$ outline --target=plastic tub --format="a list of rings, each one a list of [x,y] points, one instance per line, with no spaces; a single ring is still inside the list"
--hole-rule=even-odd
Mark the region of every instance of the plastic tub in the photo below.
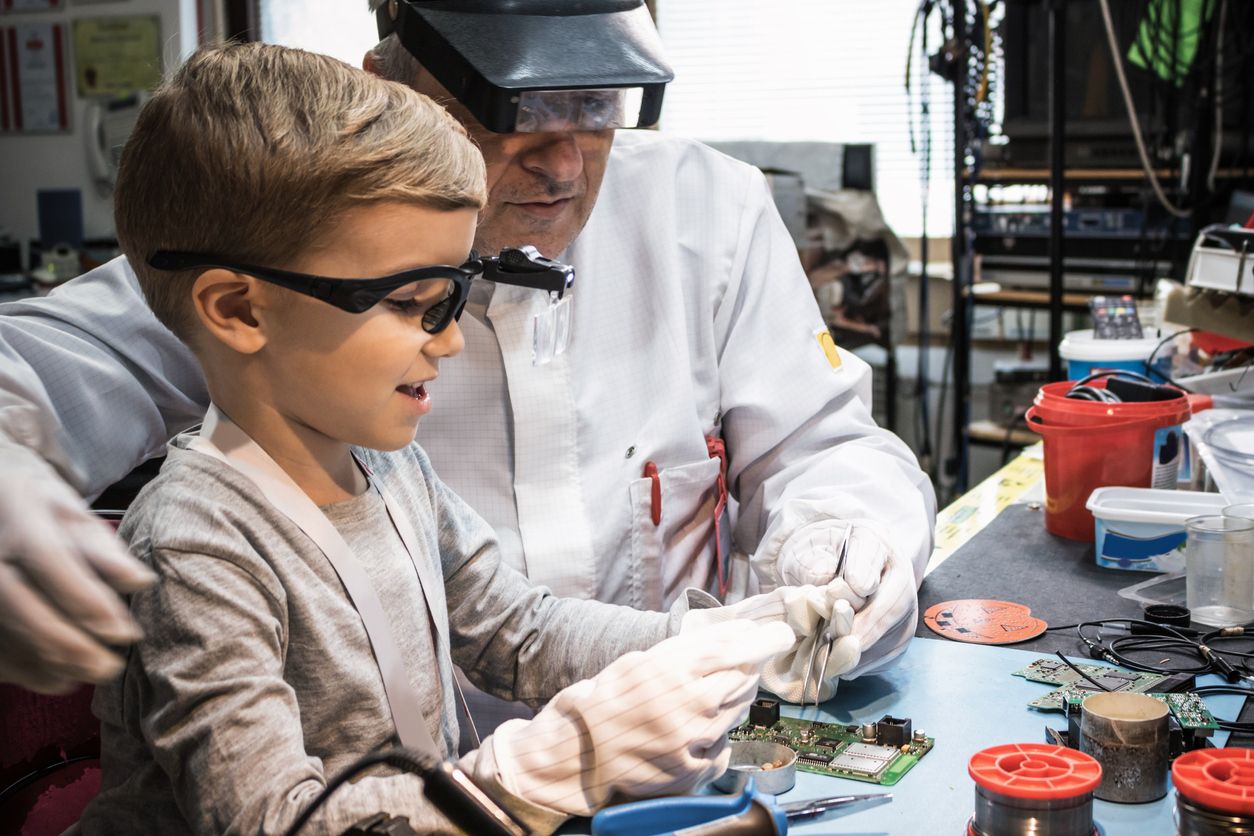
[[[1107,487],[1094,490],[1086,504],[1094,519],[1096,565],[1109,568],[1157,572],[1175,572],[1184,570],[1185,521],[1190,517],[1220,513],[1227,502],[1221,494],[1213,493],[1121,487]]]
[[[1095,339],[1092,329],[1067,332],[1059,346],[1059,355],[1067,361],[1068,375],[1069,380],[1079,380],[1095,372],[1110,370],[1125,370],[1145,374],[1147,369],[1146,363],[1162,339],[1157,330],[1150,329],[1142,339]]]

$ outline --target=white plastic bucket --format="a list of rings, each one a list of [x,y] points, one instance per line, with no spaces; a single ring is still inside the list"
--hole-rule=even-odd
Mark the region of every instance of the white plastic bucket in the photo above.
[[[1108,568],[1161,572],[1174,572],[1184,570],[1185,521],[1193,516],[1219,514],[1228,503],[1221,494],[1185,491],[1121,487],[1104,487],[1093,491],[1086,504],[1095,520],[1095,554],[1097,565]]]
[[[1059,355],[1068,362],[1068,380],[1079,380],[1095,372],[1111,370],[1122,370],[1146,374],[1146,363],[1161,340],[1157,330],[1151,329],[1145,332],[1148,336],[1138,339],[1096,339],[1091,329],[1067,332],[1059,347]]]

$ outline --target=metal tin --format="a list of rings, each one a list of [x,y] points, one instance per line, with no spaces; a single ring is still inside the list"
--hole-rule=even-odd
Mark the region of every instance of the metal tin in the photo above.
[[[728,770],[712,783],[715,788],[728,793],[740,793],[747,781],[752,776],[759,791],[772,794],[781,794],[793,788],[796,778],[796,752],[788,746],[768,741],[744,740],[730,742],[731,756]]]

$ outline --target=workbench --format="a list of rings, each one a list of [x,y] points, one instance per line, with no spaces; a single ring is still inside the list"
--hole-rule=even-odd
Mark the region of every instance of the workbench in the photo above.
[[[903,836],[962,835],[973,810],[975,786],[966,769],[971,755],[985,748],[1006,743],[1046,743],[1044,727],[1067,728],[1064,715],[1030,710],[1025,704],[1053,688],[1011,675],[1059,648],[1078,661],[1093,662],[1079,653],[1073,630],[1052,632],[1024,645],[998,647],[941,640],[920,624],[920,632],[897,663],[882,672],[842,683],[836,697],[819,707],[782,706],[783,715],[842,723],[874,722],[886,714],[911,718],[914,727],[937,739],[935,746],[896,786],[882,790],[874,785],[798,772],[797,787],[780,797],[785,801],[850,792],[893,792],[894,803],[791,829],[794,834],[899,834]],[[966,583],[965,597],[1001,597],[1026,604],[1049,622],[1053,614],[1071,615],[1076,598],[1101,601],[1102,613],[1084,611],[1087,618],[1139,615],[1139,606],[1114,595],[1114,590],[1151,576],[1145,573],[1098,569],[1093,562],[1092,545],[1054,539],[1043,526],[1043,469],[1039,454],[1030,449],[938,514],[936,546],[921,592],[922,611],[932,599],[928,588],[942,581],[946,594]],[[1095,801],[1094,816],[1107,836],[1155,836],[1174,833],[1175,792],[1171,789],[1163,800],[1134,805]],[[1047,587],[1019,580],[1012,574],[1000,579],[995,561],[1022,567],[1027,560],[1040,560],[1059,581]],[[1206,702],[1216,715],[1234,719],[1242,708],[1240,697],[1211,697]],[[1205,676],[1198,684],[1223,684],[1217,676]],[[1007,543],[996,527],[1002,526],[1016,538]],[[1218,731],[1212,739],[1220,746],[1228,734]],[[964,563],[969,567],[964,579],[958,570]]]
[[[779,797],[784,802],[842,794],[892,792],[894,802],[828,820],[791,826],[790,834],[836,834],[854,836],[963,836],[974,808],[975,786],[966,769],[971,756],[985,748],[1010,743],[1046,743],[1045,726],[1066,730],[1065,715],[1028,709],[1027,703],[1054,688],[1012,675],[1037,659],[1051,655],[1055,646],[1085,662],[1093,662],[1076,652],[1073,630],[1048,634],[1027,644],[1030,650],[953,642],[936,637],[923,628],[896,663],[879,672],[841,683],[837,696],[820,706],[781,705],[782,716],[846,724],[875,722],[885,715],[910,718],[914,728],[935,739],[935,746],[895,786],[882,788],[875,784],[798,772],[795,788]],[[1039,454],[1030,449],[938,514],[936,547],[927,572],[933,583],[955,581],[955,571],[965,562],[974,560],[968,597],[986,597],[980,589],[998,579],[977,562],[992,560],[1020,561],[1048,548],[1060,580],[1050,588],[1020,589],[1013,598],[1048,616],[1054,599],[1081,585],[1106,584],[1111,590],[1149,576],[1143,573],[1096,569],[1090,545],[1059,540],[1046,533],[1041,518],[1043,469]],[[1105,836],[1166,836],[1174,833],[1175,791],[1171,788],[1162,800],[1132,805],[1094,800],[1094,817]],[[981,536],[1006,523],[1014,525],[1024,542],[1001,543],[995,553],[981,545]],[[1241,710],[1242,697],[1207,697],[1207,704],[1215,715],[1234,719]],[[1110,609],[1136,615],[1140,608],[1123,600],[1110,602]],[[587,819],[564,826],[562,833],[589,833]],[[1198,684],[1224,684],[1218,676],[1205,676]],[[1222,746],[1228,733],[1216,731],[1213,741]],[[929,580],[925,578],[920,599],[928,601]]]
[[[836,697],[818,707],[782,706],[782,715],[842,723],[874,722],[886,714],[911,718],[914,727],[935,738],[935,747],[895,786],[882,789],[872,784],[798,772],[795,789],[780,796],[781,802],[846,793],[893,792],[893,803],[833,819],[791,827],[790,834],[891,834],[895,836],[962,836],[973,809],[975,786],[967,771],[968,760],[979,750],[1004,743],[1045,742],[1044,726],[1066,729],[1064,715],[1029,710],[1025,703],[1048,692],[1052,687],[1011,675],[1043,655],[1035,652],[916,638],[898,662],[884,672],[842,683]],[[1163,800],[1136,805],[1094,801],[1094,816],[1107,836],[1157,836],[1175,833],[1172,817],[1175,803],[1174,789]],[[1207,698],[1211,711],[1231,717],[1241,709],[1239,697]],[[1207,676],[1204,684],[1221,684],[1219,677]],[[1222,741],[1227,735],[1217,731],[1215,740]]]

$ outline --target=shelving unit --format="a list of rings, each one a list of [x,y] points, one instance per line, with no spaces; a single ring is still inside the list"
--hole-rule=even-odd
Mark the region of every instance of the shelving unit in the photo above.
[[[970,419],[970,364],[972,312],[978,305],[1048,311],[1049,375],[1054,381],[1065,377],[1058,346],[1063,336],[1064,312],[1086,310],[1091,296],[1130,292],[1115,286],[1126,262],[1135,262],[1121,281],[1137,287],[1139,276],[1152,275],[1169,263],[1174,267],[1188,252],[1179,242],[1197,231],[1196,218],[1186,230],[1170,222],[1162,224],[1162,239],[1151,239],[1155,246],[1128,246],[1129,257],[1107,258],[1097,236],[1087,238],[1078,231],[1070,241],[1066,223],[1079,224],[1076,218],[1067,221],[1065,203],[1069,191],[1096,200],[1094,194],[1106,194],[1100,209],[1139,205],[1130,199],[1129,188],[1146,182],[1146,174],[1141,167],[1068,168],[1065,99],[1068,0],[1038,0],[1046,15],[1048,44],[1049,140],[1046,166],[976,167],[981,156],[971,147],[974,106],[966,83],[980,46],[971,44],[971,19],[964,14],[954,14],[954,40],[957,44],[954,100],[955,194],[954,274],[952,447],[956,460],[949,469],[955,476],[954,490],[960,492],[968,488],[967,465],[970,444],[1003,443],[1005,428],[997,434]],[[1041,289],[981,289],[974,272],[976,192],[978,186],[1004,186],[1016,184],[1048,186],[1047,232],[1042,243],[1040,215],[1034,215],[1034,232],[1019,239],[1035,242],[1026,259],[1002,249],[1000,256],[986,255],[984,259],[1004,276],[1034,270],[1047,277]],[[1094,275],[1092,292],[1065,287],[1066,273]],[[1169,191],[1183,187],[1176,171],[1161,169],[1155,173]],[[1140,209],[1144,231],[1152,214]],[[1198,184],[1196,171],[1190,176],[1190,189]],[[1237,175],[1241,172],[1221,170],[1217,176]],[[1112,286],[1101,287],[1109,274]]]

